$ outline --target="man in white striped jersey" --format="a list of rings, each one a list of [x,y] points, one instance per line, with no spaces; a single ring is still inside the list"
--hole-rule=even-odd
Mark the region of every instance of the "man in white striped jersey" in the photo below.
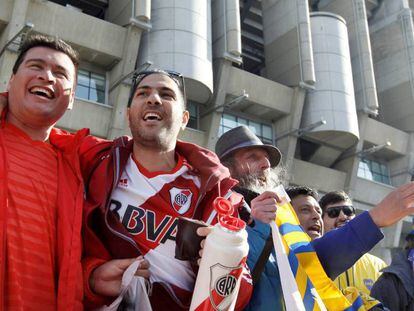
[[[185,108],[185,93],[183,77],[176,73],[157,70],[139,74],[135,79],[129,103],[128,116],[133,139],[123,138],[110,142],[94,143],[82,150],[84,167],[95,167],[88,184],[88,203],[86,208],[85,249],[87,257],[84,262],[85,277],[87,281],[86,298],[89,307],[98,307],[111,301],[120,291],[120,280],[125,269],[138,255],[143,255],[149,264],[149,271],[144,268],[138,271],[139,275],[148,276],[153,286],[150,298],[153,310],[172,310],[187,309],[191,300],[196,274],[191,261],[181,261],[174,258],[176,228],[179,216],[183,216],[203,220],[213,224],[217,221],[212,202],[220,195],[229,198],[236,208],[233,215],[238,216],[238,208],[243,202],[242,196],[231,193],[231,188],[237,183],[230,175],[215,154],[196,145],[177,141],[179,131],[185,128],[190,115]],[[247,303],[251,293],[249,276],[246,270],[236,308],[241,309]],[[95,165],[90,163],[97,159],[101,160]]]

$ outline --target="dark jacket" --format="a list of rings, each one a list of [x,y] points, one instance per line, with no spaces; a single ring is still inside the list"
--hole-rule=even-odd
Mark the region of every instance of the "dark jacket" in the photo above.
[[[90,141],[84,144],[81,153],[81,164],[87,190],[87,201],[85,209],[84,232],[84,240],[85,258],[83,262],[85,285],[85,301],[87,309],[95,308],[111,302],[112,298],[99,296],[93,293],[89,286],[89,277],[94,268],[111,259],[133,258],[139,256],[141,252],[131,235],[120,221],[109,209],[108,203],[112,192],[118,183],[128,159],[132,153],[133,141],[126,136],[113,141],[102,141],[92,137]],[[220,195],[225,196],[238,181],[231,179],[228,169],[221,165],[215,154],[196,145],[178,141],[175,150],[188,161],[192,168],[192,172],[200,178],[201,183],[199,200],[196,207],[194,218],[206,221],[210,215],[213,207],[212,201]],[[188,309],[191,297],[191,293],[178,293],[168,284],[154,283],[150,297],[153,310],[179,310]],[[240,308],[248,302],[251,292],[251,286],[242,281],[236,307]],[[234,216],[238,216],[238,209],[243,203],[243,197],[233,192],[229,199],[235,207]]]
[[[371,296],[379,300],[392,311],[414,311],[414,275],[412,266],[407,257],[407,251],[401,251],[393,257],[391,265],[382,270],[383,273],[373,286],[371,292]]]

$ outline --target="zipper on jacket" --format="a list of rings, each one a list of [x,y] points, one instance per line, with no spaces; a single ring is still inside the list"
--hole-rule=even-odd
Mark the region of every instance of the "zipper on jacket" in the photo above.
[[[113,229],[108,222],[107,217],[108,213],[110,209],[109,203],[110,201],[110,197],[116,186],[119,180],[119,176],[118,175],[120,174],[119,169],[119,147],[115,147],[115,154],[113,158],[113,165],[114,175],[111,193],[108,195],[106,204],[105,205],[106,208],[105,213],[105,223],[110,231],[117,236],[128,242],[132,245],[137,249],[139,253],[143,255],[135,241],[131,238]]]
[[[216,174],[212,173],[207,180],[206,185],[204,186],[202,191],[200,191],[200,194],[196,203],[193,215],[192,216],[193,219],[195,215],[197,210],[199,207],[199,205],[204,198],[206,194],[206,189],[207,189],[211,179]]]

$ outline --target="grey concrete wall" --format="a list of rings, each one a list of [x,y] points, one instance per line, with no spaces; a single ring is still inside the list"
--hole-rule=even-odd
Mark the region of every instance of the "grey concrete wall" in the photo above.
[[[414,131],[414,107],[412,103],[414,99],[414,26],[412,18],[412,13],[406,2],[402,1],[391,1],[385,0],[383,5],[375,18],[370,23],[370,29],[374,64],[380,108],[379,112],[380,120],[401,130],[410,131]]]
[[[7,24],[10,20],[12,12],[14,1],[12,0],[4,0],[0,2],[0,23],[5,24]]]
[[[151,18],[151,0],[117,0],[115,1],[110,1],[107,9],[105,19],[110,22],[122,26],[124,26],[130,23],[131,18],[135,19],[140,22],[145,23],[149,23]]]
[[[355,187],[352,189],[354,190],[352,194],[354,200],[373,206],[377,204],[389,193],[394,190],[394,187],[364,179],[358,177],[355,182]]]
[[[206,133],[203,131],[195,130],[190,128],[186,128],[184,131],[180,131],[179,135],[179,139],[185,141],[189,142],[203,146],[206,139]],[[214,151],[214,150],[215,149],[211,150]]]
[[[68,110],[63,117],[57,124],[57,126],[71,131],[77,130],[83,128],[90,128],[92,134],[101,137],[106,138],[107,134],[108,128],[111,122],[112,111],[113,107],[106,106],[83,100],[77,99],[74,104],[72,110]]]
[[[253,111],[249,111],[249,107],[245,107],[244,112],[260,116],[267,120],[272,119],[276,119],[274,114],[269,115],[269,111],[277,111],[282,114],[288,114],[290,111],[290,106],[293,94],[293,89],[264,78],[239,69],[234,67],[230,69],[230,75],[227,87],[226,88],[227,93],[238,97],[244,89],[249,95],[248,102],[260,104],[263,108],[259,109],[252,107]]]
[[[109,1],[109,4],[106,13],[105,19],[113,23],[121,26],[124,25],[128,24],[129,21],[132,16],[132,1],[135,1],[133,0],[118,0],[114,1]]]
[[[346,177],[346,173],[335,170],[317,165],[307,162],[296,159],[294,159],[291,172],[288,172],[292,174],[291,183],[299,185],[305,185],[313,188],[323,192],[327,192],[340,189],[344,189]]]
[[[35,26],[33,30],[42,33],[52,35],[58,35],[63,39],[75,45],[79,49],[83,59],[92,63],[96,63],[109,67],[117,60],[121,59],[126,35],[126,31],[124,28],[106,21],[97,19],[91,16],[82,13],[48,1],[36,1],[32,0],[29,3],[26,20],[32,22]]]
[[[391,146],[387,147],[388,150],[394,152],[398,157],[398,155],[402,156],[406,154],[409,141],[409,135],[405,132],[392,127],[388,125],[378,121],[374,119],[368,118],[367,121],[367,126],[363,136],[364,141],[371,143],[375,145],[381,145],[388,141],[391,143]]]

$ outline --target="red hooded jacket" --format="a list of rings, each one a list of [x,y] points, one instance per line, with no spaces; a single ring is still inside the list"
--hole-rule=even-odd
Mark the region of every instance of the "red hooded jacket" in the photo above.
[[[93,293],[89,287],[89,278],[92,271],[102,263],[112,259],[133,258],[141,254],[140,250],[127,230],[109,209],[108,204],[112,191],[116,186],[132,151],[133,141],[127,137],[121,137],[113,142],[103,141],[96,138],[83,145],[81,150],[81,164],[88,195],[85,209],[84,228],[84,241],[85,257],[84,261],[85,299],[85,308],[92,309],[111,302],[112,298],[99,296]],[[199,204],[197,205],[194,218],[206,220],[212,210],[212,201],[220,194],[225,195],[238,182],[231,178],[228,169],[223,166],[215,154],[194,144],[177,141],[176,152],[183,156],[193,168],[193,172],[199,176],[201,183]],[[150,299],[154,310],[186,310],[190,301],[181,302],[167,284],[155,283],[152,288]],[[236,308],[241,309],[245,306],[250,298],[252,287],[249,280],[243,279]],[[242,196],[234,193],[229,197],[235,207],[239,207],[243,202]],[[234,215],[238,215],[237,208]]]

